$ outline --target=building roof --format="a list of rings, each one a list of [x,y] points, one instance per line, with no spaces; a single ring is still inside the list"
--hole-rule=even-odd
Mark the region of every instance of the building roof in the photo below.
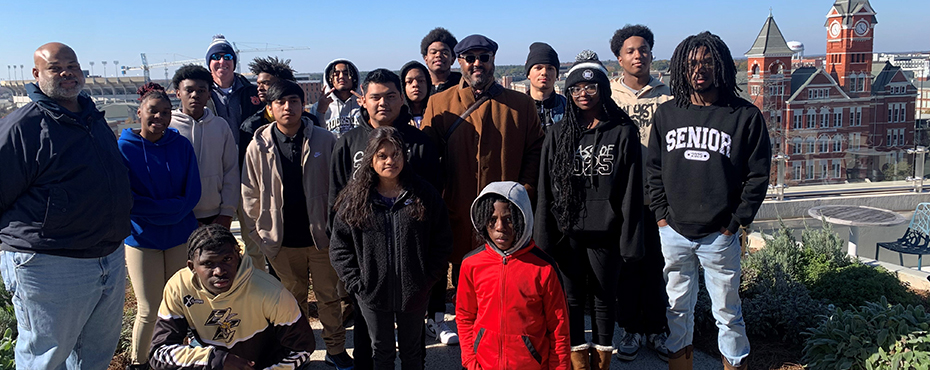
[[[879,93],[884,92],[886,85],[891,82],[896,74],[902,71],[900,67],[894,66],[889,62],[886,61],[882,67],[879,73],[875,74],[872,82],[871,91],[872,95],[876,95]],[[877,68],[873,64],[873,72]]]
[[[791,77],[791,86],[790,95],[794,95],[803,86],[807,84],[810,79],[817,73],[817,68],[813,67],[802,67],[792,71]]]
[[[852,27],[852,16],[861,12],[864,10],[866,15],[871,15],[870,22],[874,24],[878,23],[874,11],[871,7],[868,0],[836,0],[833,7],[839,15],[843,16],[843,25],[847,27]],[[830,18],[825,21],[824,27],[829,27]]]
[[[746,56],[763,55],[790,55],[795,54],[788,45],[774,20],[773,16],[770,14],[751,48],[745,54]]]

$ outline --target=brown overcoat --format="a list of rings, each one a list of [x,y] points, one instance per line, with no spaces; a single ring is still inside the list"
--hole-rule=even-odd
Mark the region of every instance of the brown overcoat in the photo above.
[[[475,237],[469,213],[472,202],[487,184],[497,181],[517,181],[526,187],[531,199],[535,199],[535,190],[540,164],[540,154],[544,137],[534,102],[528,95],[497,86],[487,90],[499,92],[473,112],[452,133],[448,140],[444,140],[449,129],[457,119],[476,99],[474,91],[463,78],[457,86],[431,96],[425,111],[421,127],[437,144],[443,156],[444,180],[443,197],[449,209],[449,216],[453,234],[453,251],[449,260],[452,264],[460,264],[464,255],[482,243]]]

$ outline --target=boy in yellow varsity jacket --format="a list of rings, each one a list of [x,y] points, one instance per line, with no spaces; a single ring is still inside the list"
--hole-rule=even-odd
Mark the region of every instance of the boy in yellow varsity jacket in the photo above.
[[[167,283],[159,310],[149,363],[155,369],[296,369],[306,363],[315,347],[313,332],[292,295],[275,279],[263,271],[253,268],[250,258],[241,258],[236,238],[225,228],[215,223],[194,230],[188,241],[188,268],[179,270]],[[193,332],[190,344],[184,344],[189,329]]]

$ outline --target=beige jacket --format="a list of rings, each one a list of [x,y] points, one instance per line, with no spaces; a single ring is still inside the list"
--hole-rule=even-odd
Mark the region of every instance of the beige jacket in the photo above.
[[[177,129],[179,133],[190,141],[194,149],[199,171],[202,190],[200,202],[194,207],[193,212],[196,218],[212,217],[217,215],[228,216],[234,216],[239,203],[240,186],[240,174],[238,162],[238,148],[228,124],[224,119],[214,114],[209,108],[205,108],[204,114],[199,121],[178,110],[172,112],[170,127]]]
[[[283,196],[283,171],[274,143],[272,124],[266,124],[255,131],[255,138],[247,147],[243,169],[241,191],[243,202],[243,209],[247,219],[243,220],[251,231],[249,237],[258,244],[262,252],[270,259],[274,259],[280,249],[283,236],[283,205],[286,200]],[[313,241],[316,248],[323,250],[329,248],[329,239],[325,232],[328,214],[328,203],[329,167],[334,145],[336,140],[333,134],[304,118],[304,140],[302,148],[303,185]]]

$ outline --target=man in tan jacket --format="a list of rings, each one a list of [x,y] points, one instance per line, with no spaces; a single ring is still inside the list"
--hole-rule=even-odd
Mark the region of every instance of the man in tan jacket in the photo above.
[[[653,213],[646,207],[644,214],[644,257],[638,261],[622,263],[617,295],[625,304],[619,305],[618,324],[623,330],[617,349],[617,358],[626,361],[634,360],[643,344],[655,350],[660,358],[667,361],[668,351],[665,345],[667,326],[665,311],[668,301],[665,292],[665,284],[662,272],[664,264],[658,230]],[[654,37],[650,29],[641,25],[628,25],[616,31],[610,42],[611,49],[623,70],[623,74],[611,81],[612,97],[617,103],[639,126],[641,142],[645,153],[654,119],[654,113],[659,105],[673,98],[669,87],[650,75]],[[648,194],[644,198],[647,206],[650,198]]]
[[[256,243],[267,258],[284,285],[295,297],[304,316],[308,317],[308,300],[309,280],[313,278],[313,288],[318,304],[319,316],[323,329],[322,336],[327,349],[326,361],[335,364],[338,369],[352,368],[352,360],[345,350],[345,331],[340,297],[337,291],[338,277],[329,259],[329,239],[326,234],[329,173],[329,164],[336,139],[328,130],[313,125],[312,120],[301,116],[305,93],[296,83],[282,79],[269,86],[267,96],[275,121],[257,129],[252,142],[248,144],[242,178],[242,199],[249,237]]]
[[[430,97],[423,119],[423,130],[435,140],[442,154],[445,173],[443,196],[449,209],[454,243],[450,261],[453,265],[453,282],[457,282],[458,269],[465,254],[481,244],[475,239],[469,213],[471,203],[485,186],[494,181],[515,181],[524,185],[533,199],[540,163],[540,155],[543,137],[534,101],[528,95],[504,88],[494,80],[494,57],[498,47],[497,43],[481,35],[472,35],[463,39],[454,48],[463,76],[458,85]],[[460,120],[460,116],[476,103],[476,108]]]

